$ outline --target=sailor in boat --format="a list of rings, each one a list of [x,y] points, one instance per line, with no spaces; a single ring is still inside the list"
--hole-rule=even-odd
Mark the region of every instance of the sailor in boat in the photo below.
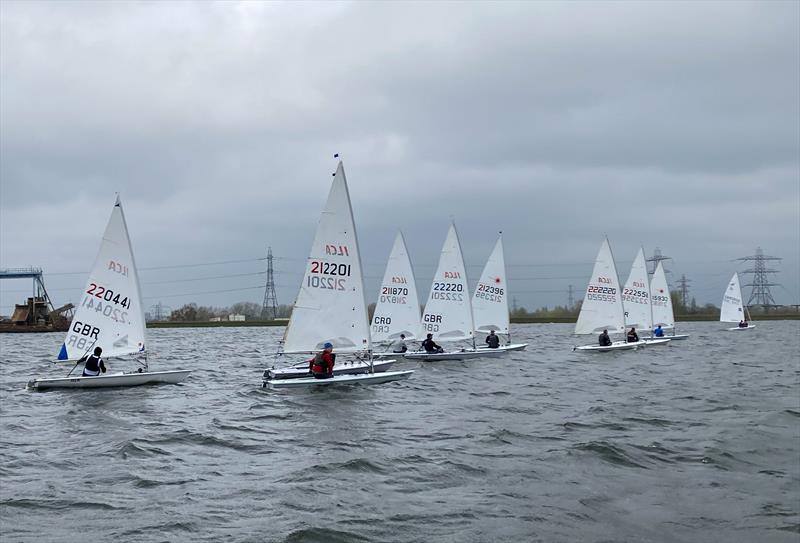
[[[485,342],[488,346],[488,347],[492,349],[496,349],[500,347],[500,342],[499,338],[492,329],[487,337],[486,336]]]
[[[437,353],[443,353],[444,349],[435,343],[432,338],[432,334],[428,333],[425,340],[422,343],[422,347],[426,352],[430,354]]]
[[[627,342],[630,343],[635,343],[639,341],[639,337],[635,330],[635,327],[631,327],[627,334]]]
[[[102,348],[98,346],[94,350],[93,354],[87,357],[82,358],[80,361],[85,361],[85,364],[82,375],[84,377],[91,377],[99,375],[106,372],[106,368],[104,362],[101,357]]]
[[[654,337],[664,337],[664,332],[660,324],[653,330],[653,333]]]
[[[399,339],[392,343],[392,352],[398,354],[407,352],[408,349],[405,343],[405,335],[401,333]]]
[[[747,328],[748,326],[748,322],[743,320],[741,320],[738,326],[740,328]]]
[[[599,345],[602,346],[610,346],[612,345],[612,341],[608,333],[607,329],[604,329],[602,333],[600,334],[599,339]]]
[[[322,351],[318,352],[309,362],[309,369],[315,378],[320,379],[324,379],[333,377],[333,369],[335,361],[335,356],[332,352],[333,346],[330,342],[326,342]]]

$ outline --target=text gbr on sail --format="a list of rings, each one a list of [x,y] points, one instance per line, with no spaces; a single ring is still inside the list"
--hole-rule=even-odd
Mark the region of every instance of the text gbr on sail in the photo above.
[[[427,314],[427,313],[423,315],[423,328],[426,332],[435,333],[439,331],[440,327],[439,325],[442,321],[442,316],[439,314]]]
[[[79,321],[72,322],[71,330],[76,334],[71,334],[66,342],[67,346],[73,346],[78,349],[83,349],[87,347],[90,339],[93,338],[96,342],[98,339],[98,335],[100,332],[100,328],[89,324],[83,323]]]

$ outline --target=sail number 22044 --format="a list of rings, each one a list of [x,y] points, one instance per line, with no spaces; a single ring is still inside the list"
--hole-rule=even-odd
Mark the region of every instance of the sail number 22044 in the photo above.
[[[104,301],[120,305],[126,309],[130,309],[130,302],[128,297],[121,298],[122,295],[111,290],[101,285],[98,285],[94,283],[90,283],[89,287],[86,292],[91,296]]]

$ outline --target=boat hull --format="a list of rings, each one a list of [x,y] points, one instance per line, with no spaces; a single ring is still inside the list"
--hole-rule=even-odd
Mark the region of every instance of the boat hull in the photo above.
[[[743,331],[752,329],[756,328],[756,325],[751,324],[746,327],[733,327],[726,329],[729,331]]]
[[[265,380],[280,379],[292,379],[309,377],[308,363],[301,365],[279,368],[272,368],[265,370],[264,375]],[[334,375],[357,374],[370,373],[370,363],[363,361],[354,361],[334,367]],[[372,365],[375,373],[380,373],[389,370],[396,360],[386,360],[374,361]]]
[[[309,378],[285,379],[272,379],[264,380],[263,387],[274,389],[305,388],[312,387],[346,385],[365,384],[378,384],[408,379],[414,372],[414,370],[406,370],[404,371],[387,371],[379,373],[355,374],[336,375],[332,378],[324,379]]]
[[[408,352],[404,354],[404,358],[411,360],[432,361],[440,361],[463,360],[482,358],[497,357],[501,356],[507,351],[499,349],[479,349],[475,350],[466,350],[438,353],[414,352]]]
[[[674,341],[681,340],[685,340],[689,338],[691,336],[688,334],[678,334],[674,335],[668,335],[663,337]]]
[[[75,388],[79,389],[96,388],[138,386],[152,384],[177,384],[186,379],[192,370],[171,370],[173,371],[150,372],[141,372],[105,375],[93,377],[84,377],[80,376],[74,377],[34,379],[28,382],[27,388],[31,390],[42,390],[62,388]]]
[[[663,338],[648,338],[642,341],[648,346],[665,345],[671,343],[671,338],[661,337]]]
[[[502,345],[495,349],[491,349],[485,346],[479,346],[478,349],[480,351],[488,350],[495,351],[508,352],[512,351],[525,350],[528,345],[526,342],[522,344],[512,344]]]
[[[643,341],[633,343],[615,342],[610,346],[590,345],[579,346],[573,348],[573,351],[586,352],[609,352],[627,350],[634,350],[646,345]]]

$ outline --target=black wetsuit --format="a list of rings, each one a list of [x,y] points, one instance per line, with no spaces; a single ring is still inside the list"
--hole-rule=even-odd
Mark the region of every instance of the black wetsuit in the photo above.
[[[600,346],[610,346],[612,345],[612,341],[607,333],[601,333],[599,337],[599,342]]]
[[[443,349],[435,343],[432,339],[426,338],[422,343],[422,348],[428,353],[436,353],[443,352]]]
[[[499,336],[495,335],[489,335],[488,337],[487,335],[485,342],[488,346],[490,348],[494,349],[499,348],[500,344]]]

